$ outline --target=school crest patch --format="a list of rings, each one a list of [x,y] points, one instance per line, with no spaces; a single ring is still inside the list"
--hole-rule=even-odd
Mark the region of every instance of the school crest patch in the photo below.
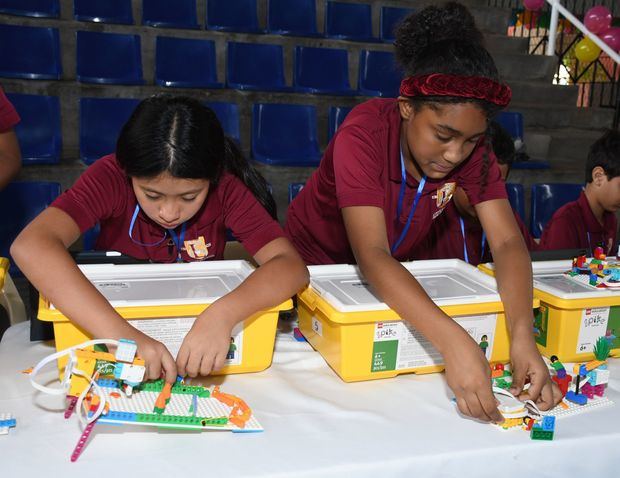
[[[184,241],[184,245],[188,255],[193,259],[202,260],[206,259],[208,256],[208,248],[211,247],[211,243],[206,243],[203,236],[199,236],[197,239]]]
[[[433,197],[436,201],[436,205],[438,209],[442,209],[446,207],[450,200],[451,200],[456,189],[456,182],[445,183],[441,188],[438,188],[436,193]]]

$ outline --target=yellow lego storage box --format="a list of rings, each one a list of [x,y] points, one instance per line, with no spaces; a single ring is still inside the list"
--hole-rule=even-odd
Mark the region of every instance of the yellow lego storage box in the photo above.
[[[9,273],[10,263],[8,259],[0,256],[0,304],[8,315],[8,321],[11,326],[27,320],[25,308],[24,304]]]
[[[111,264],[79,265],[81,271],[106,298],[120,315],[128,320],[134,327],[165,344],[175,358],[184,338],[198,315],[211,304],[234,289],[255,270],[247,261],[211,261],[188,263],[115,265]],[[288,300],[276,307],[258,313],[239,324],[232,330],[230,350],[224,367],[215,374],[254,372],[264,370],[271,364],[279,311],[292,309],[292,301]],[[57,350],[62,350],[91,339],[87,333],[72,323],[45,298],[40,298],[38,319],[53,322]],[[58,364],[61,372],[65,362]]]
[[[563,362],[582,362],[594,359],[593,347],[599,337],[605,337],[611,342],[611,356],[620,357],[620,341],[617,337],[620,333],[620,290],[595,288],[587,283],[588,276],[571,277],[566,274],[572,267],[572,260],[532,262],[533,276],[534,296],[540,300],[540,307],[534,317],[534,331],[540,352],[548,357],[555,355]],[[489,274],[494,275],[493,263],[479,265],[480,269]]]
[[[306,338],[343,380],[349,382],[393,377],[403,373],[429,373],[443,370],[443,359],[435,348],[418,332],[403,320],[374,294],[372,288],[365,282],[356,266],[344,265],[309,266],[310,285],[298,295],[299,328]],[[457,259],[402,263],[416,278],[435,303],[447,314],[456,320],[480,345],[490,362],[504,362],[509,360],[509,343],[503,308],[494,279],[466,263]]]

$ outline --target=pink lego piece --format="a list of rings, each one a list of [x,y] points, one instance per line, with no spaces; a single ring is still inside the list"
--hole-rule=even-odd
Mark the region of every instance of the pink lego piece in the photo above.
[[[96,423],[96,420],[86,426],[71,456],[71,462],[75,462],[79,457],[85,447],[87,441]]]
[[[64,414],[64,418],[66,419],[70,418],[73,413],[75,409],[76,404],[78,400],[77,397],[69,396],[67,396],[68,403]]]

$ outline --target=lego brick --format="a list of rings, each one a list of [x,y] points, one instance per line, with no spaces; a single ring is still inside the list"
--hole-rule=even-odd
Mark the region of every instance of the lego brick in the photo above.
[[[555,417],[553,416],[544,416],[541,425],[542,430],[547,431],[554,431],[555,423]]]
[[[120,339],[119,344],[116,350],[115,357],[117,361],[124,362],[132,363],[135,357],[137,351],[137,347],[136,343],[132,340],[124,339]]]

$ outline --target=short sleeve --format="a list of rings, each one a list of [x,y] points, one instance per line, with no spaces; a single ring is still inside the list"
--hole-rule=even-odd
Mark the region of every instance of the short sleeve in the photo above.
[[[384,202],[385,190],[381,179],[387,166],[387,147],[383,146],[382,135],[377,132],[369,132],[357,124],[342,127],[337,134],[334,145],[333,158],[337,201],[339,209],[352,206],[371,206],[382,207]]]
[[[501,173],[498,166],[496,157],[492,150],[487,150],[483,141],[474,151],[471,156],[462,167],[457,176],[458,185],[465,191],[472,205],[495,199],[507,199],[507,196],[505,184],[501,177]],[[485,155],[488,159],[488,167],[485,178]]]
[[[6,96],[3,90],[0,87],[0,133],[6,132],[12,129],[15,125],[19,123],[20,118],[17,112]]]
[[[251,255],[255,255],[263,246],[280,237],[284,237],[284,232],[278,222],[271,217],[267,211],[243,182],[234,176],[224,177],[218,186],[218,195],[223,208],[224,221],[225,225],[242,244]]]
[[[97,223],[107,218],[123,214],[127,199],[128,192],[127,178],[115,164],[115,160],[109,156],[98,160],[81,175],[74,185],[55,200],[51,206],[62,210],[70,216],[77,224],[81,232],[86,231]]]

